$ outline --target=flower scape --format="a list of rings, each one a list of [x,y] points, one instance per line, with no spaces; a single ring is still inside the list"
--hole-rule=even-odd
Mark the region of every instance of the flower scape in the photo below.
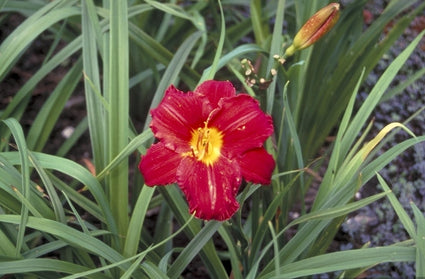
[[[144,177],[146,185],[150,186],[163,185],[177,183],[186,197],[189,207],[190,213],[201,219],[223,221],[232,217],[239,207],[236,197],[243,178],[249,182],[266,185],[271,183],[271,175],[275,165],[274,158],[263,148],[263,143],[273,132],[273,125],[272,118],[261,110],[258,101],[247,94],[236,94],[236,90],[229,81],[218,81],[210,80],[202,83],[194,91],[185,93],[177,89],[172,85],[166,90],[164,98],[156,109],[151,110],[152,120],[150,127],[158,141],[151,146],[141,158],[139,169]]]

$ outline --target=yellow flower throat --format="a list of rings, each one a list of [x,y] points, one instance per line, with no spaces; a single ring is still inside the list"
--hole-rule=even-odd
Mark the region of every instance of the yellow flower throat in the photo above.
[[[196,129],[192,131],[192,136],[190,142],[190,144],[192,151],[191,153],[193,157],[197,158],[198,161],[201,161],[207,165],[212,165],[216,161],[217,161],[221,153],[220,152],[223,142],[223,137],[221,132],[217,129],[213,127],[207,127],[207,123],[205,123],[205,127]]]

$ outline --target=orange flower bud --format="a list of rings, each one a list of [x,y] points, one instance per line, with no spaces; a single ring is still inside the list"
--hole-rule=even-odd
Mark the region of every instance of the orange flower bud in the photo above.
[[[313,44],[328,32],[329,32],[336,23],[338,21],[340,13],[339,8],[340,7],[339,3],[331,3],[318,11],[307,21],[297,33],[291,46],[286,50],[285,54],[289,56],[293,55],[297,51],[308,47]]]

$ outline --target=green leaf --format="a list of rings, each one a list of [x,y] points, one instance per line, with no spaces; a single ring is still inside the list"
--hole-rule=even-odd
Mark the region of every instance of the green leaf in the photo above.
[[[143,224],[149,204],[154,192],[154,187],[149,187],[145,185],[140,193],[136,203],[134,207],[132,216],[131,217],[124,246],[123,255],[127,257],[135,255],[137,252],[140,239],[141,235],[141,232]]]
[[[145,273],[146,274],[148,275],[148,279],[149,278],[168,279],[169,277],[158,268],[158,266],[149,261],[146,261],[142,263],[141,267]]]
[[[111,214],[111,210],[107,201],[106,196],[101,186],[94,176],[89,171],[73,161],[63,158],[42,153],[32,152],[42,168],[55,170],[63,173],[79,181],[88,188],[95,199],[98,203],[101,209],[107,225],[114,237],[118,236],[117,228]],[[11,152],[1,154],[9,161],[14,164],[18,164],[20,163],[15,153]]]
[[[277,7],[275,22],[273,30],[269,55],[266,76],[272,78],[272,81],[267,90],[267,99],[266,109],[267,113],[271,114],[272,112],[275,96],[276,87],[278,78],[270,74],[272,70],[277,70],[280,63],[276,61],[275,55],[281,55],[282,49],[282,45],[283,39],[281,33],[281,26],[283,26],[284,18],[285,6],[286,0],[279,0]],[[254,1],[251,1],[251,9],[252,7]],[[261,5],[260,3],[256,5]]]
[[[178,189],[174,186],[162,187],[157,188],[168,204],[172,210],[174,215],[177,220],[182,226],[185,222],[193,216],[188,213],[187,205]],[[212,242],[213,241],[208,241],[203,248],[199,253],[200,256],[212,277],[217,278],[226,278],[227,274],[222,263],[217,254],[217,252]],[[184,231],[188,238],[192,239],[198,235],[201,229],[198,222],[191,222]],[[183,267],[177,267],[176,265],[175,269],[180,269]],[[180,260],[185,260],[185,257]],[[208,234],[208,231],[204,232]],[[168,271],[167,274],[171,274]]]
[[[2,243],[2,245],[0,247],[0,255],[6,256],[12,258],[16,256],[16,249],[15,245],[14,245],[3,231],[4,230],[0,230],[0,243]]]
[[[65,105],[80,80],[82,65],[82,61],[79,59],[60,82],[44,104],[38,113],[32,124],[27,136],[28,145],[30,150],[37,151],[42,151],[59,117],[62,112]]]
[[[260,249],[266,235],[268,226],[268,222],[272,220],[275,216],[279,206],[281,205],[281,202],[286,193],[285,191],[280,193],[276,193],[276,196],[273,200],[268,206],[264,215],[260,223],[258,224],[257,229],[253,234],[253,238],[252,243],[251,252],[249,256],[250,266],[254,265],[253,264],[255,259],[257,259]]]
[[[391,204],[399,218],[401,222],[411,238],[414,239],[416,235],[415,228],[413,222],[396,197],[391,191],[389,187],[381,175],[377,174],[376,174],[381,186],[386,191],[390,191],[388,198]]]
[[[245,44],[243,45],[237,46],[237,47],[224,55],[220,58],[218,62],[215,70],[216,72],[226,65],[232,60],[248,54],[251,53],[264,52],[264,49],[263,49],[256,45],[252,44]],[[205,69],[204,74],[214,70],[212,70],[212,65]],[[203,80],[202,77],[201,80]]]
[[[264,20],[262,17],[262,11],[261,7],[262,1],[258,0],[251,0],[250,3],[250,16],[252,23],[252,29],[254,33],[255,39],[257,44],[260,45],[264,44],[268,36],[269,31],[267,26],[264,22]]]
[[[340,167],[344,159],[347,155],[348,151],[348,146],[342,146],[342,140],[346,131],[350,124],[350,119],[351,119],[358,90],[359,90],[362,79],[363,81],[364,69],[360,76],[346,109],[340,124],[339,127],[334,146],[328,167],[333,172],[327,171],[324,177],[323,182],[316,196],[315,201],[313,205],[313,209],[315,208],[325,201],[326,197],[328,196],[332,186],[335,186],[334,181],[335,176],[336,172]]]
[[[137,136],[130,141],[127,146],[123,148],[117,156],[111,160],[107,166],[97,175],[97,179],[100,181],[101,180],[114,168],[122,161],[127,159],[134,151],[142,146],[148,141],[152,138],[153,134],[150,130],[147,130]]]
[[[417,234],[415,235],[416,253],[416,278],[424,278],[425,276],[425,216],[413,202],[409,203],[411,204],[417,225]]]
[[[85,78],[84,82],[86,107],[87,107],[87,115],[94,165],[97,173],[104,167],[106,158],[105,149],[106,149],[105,130],[105,123],[103,120],[105,117],[105,111],[110,107],[104,107],[102,96],[99,96],[101,91],[100,80],[100,74],[98,62],[98,46],[100,49],[101,36],[100,27],[95,12],[95,8],[92,0],[82,1],[82,39],[83,69]]]
[[[10,118],[2,121],[7,125],[11,131],[14,137],[17,147],[19,151],[21,168],[22,168],[22,200],[27,200],[30,196],[30,176],[27,146],[25,140],[23,131],[21,127],[18,122],[14,119]],[[21,254],[21,250],[24,242],[24,236],[27,222],[28,218],[28,207],[29,203],[24,203],[22,204],[20,220],[17,237],[16,250],[15,256],[17,257]],[[18,189],[16,189],[16,193],[19,193]]]
[[[0,261],[0,274],[11,274],[32,273],[43,272],[47,271],[59,273],[66,273],[71,274],[83,271],[89,269],[87,267],[75,264],[70,262],[52,259],[21,259],[23,260],[9,261]],[[88,276],[88,278],[98,279],[107,278],[111,278],[102,274],[93,274]]]
[[[282,278],[293,278],[336,271],[369,266],[387,262],[406,262],[415,260],[415,247],[404,247],[390,246],[388,247],[380,247],[345,251],[330,253],[302,260],[282,266],[279,270],[281,276],[274,276],[274,272],[271,272],[260,277],[257,278],[261,279]]]
[[[1,44],[0,49],[1,56],[0,57],[0,80],[2,80],[8,71],[13,65],[25,48],[39,35],[54,24],[59,21],[79,14],[80,12],[78,8],[74,7],[60,7],[59,4],[64,1],[53,1],[39,10],[17,27],[12,34],[8,36],[6,40]],[[67,5],[72,5],[77,1],[67,1]]]
[[[2,10],[8,1],[9,0],[1,0],[0,3],[0,12]]]
[[[5,119],[9,117],[13,117],[17,118],[24,112],[21,110],[25,109],[26,103],[29,99],[31,92],[41,80],[58,66],[62,63],[81,48],[81,37],[79,37],[74,40],[70,42],[53,57],[40,68],[19,90],[16,94],[13,99],[2,113],[0,119]],[[25,106],[21,106],[24,104]]]
[[[21,204],[20,200],[17,196],[17,193],[13,190],[16,188],[19,192],[23,192],[24,185],[22,184],[23,178],[22,173],[19,167],[15,168],[13,164],[7,159],[7,153],[1,153],[0,158],[0,187],[1,191],[0,198],[0,203],[3,208],[8,210],[12,213],[18,214],[21,210]],[[38,209],[36,210],[43,213],[41,214],[47,218],[54,218],[54,214],[40,194],[40,192],[36,190],[36,187],[30,187],[29,195],[29,199],[33,205]],[[18,152],[14,152],[15,165],[20,165],[20,155]]]
[[[188,265],[204,246],[211,238],[212,236],[220,227],[222,225],[221,222],[213,221],[209,221],[202,229],[189,243],[184,249],[173,263],[169,269],[168,268],[167,275],[171,278],[178,278],[184,270]]]
[[[211,67],[204,71],[202,76],[198,84],[206,80],[210,80],[215,78],[214,77],[218,69],[218,63],[223,51],[224,42],[226,29],[223,8],[220,0],[218,0],[219,10],[220,8],[221,21],[220,36],[218,44]]]
[[[108,162],[112,161],[128,143],[129,105],[129,47],[127,1],[112,1],[110,8],[110,29],[108,63],[106,71],[107,79],[106,99],[110,106],[107,116],[107,154],[106,158]],[[107,183],[112,214],[117,224],[118,232],[121,235],[126,235],[128,227],[128,160],[122,162],[109,172]],[[120,251],[123,243],[114,243],[114,246]]]
[[[29,216],[28,218],[27,227],[54,235],[55,236],[66,242],[70,245],[102,257],[111,262],[119,262],[124,258],[117,251],[95,237],[86,234],[61,223],[43,218]],[[3,214],[4,215],[0,215],[0,222],[15,224],[19,224],[20,220],[20,216]],[[122,268],[123,270],[127,269],[129,265],[123,264]]]
[[[327,208],[311,212],[296,219],[290,223],[275,236],[279,237],[290,228],[298,224],[306,223],[297,233],[293,239],[281,249],[279,254],[275,257],[280,257],[285,256],[283,264],[287,264],[297,257],[315,238],[328,223],[335,218],[342,216],[359,209],[389,194],[389,191],[344,205]],[[272,246],[273,242],[269,242],[263,249],[263,252],[253,265],[248,275],[248,278],[254,278],[261,260],[265,255],[267,250]],[[275,260],[273,260],[271,264],[270,262],[265,269],[266,272],[271,272],[273,267],[272,264]]]
[[[155,40],[144,31],[136,26],[135,24],[129,23],[130,38],[144,50],[146,55],[160,62],[165,65],[168,65],[173,57],[173,53],[168,50],[163,46]],[[195,87],[199,78],[199,74],[185,65],[182,70],[181,75],[181,79],[191,88]]]
[[[382,103],[388,101],[396,96],[396,95],[404,93],[406,88],[421,78],[425,75],[425,68],[422,68],[422,69],[418,71],[411,75],[408,75],[406,80],[404,80],[394,87],[389,89],[381,99],[380,102]]]
[[[147,3],[153,7],[162,11],[168,14],[176,16],[187,20],[192,21],[193,19],[189,14],[184,11],[182,7],[174,4],[167,3],[167,4],[154,1],[150,0],[146,0],[146,4]]]
[[[404,64],[419,42],[425,33],[425,30],[417,36],[413,42],[409,44],[403,52],[399,54],[396,58],[385,71],[379,79],[373,88],[365,102],[364,102],[356,115],[353,119],[344,137],[343,141],[341,145],[347,147],[352,145],[352,143],[369,117],[372,111],[376,106],[388,88],[397,73]]]
[[[238,245],[234,239],[229,231],[228,226],[225,224],[219,228],[218,231],[223,240],[226,244],[232,268],[232,274],[234,279],[241,279],[243,278],[241,270],[241,264],[240,253],[238,253],[239,248]]]
[[[61,157],[65,157],[65,156],[87,130],[88,128],[88,124],[87,117],[85,117],[74,129],[72,133],[60,147],[56,152],[56,156]]]
[[[376,172],[380,170],[386,165],[403,152],[410,147],[414,146],[414,145],[425,141],[425,136],[417,136],[419,137],[409,139],[399,143],[386,151],[382,154],[381,154],[376,158],[365,166],[362,171],[362,177],[365,183],[370,179],[376,175]]]
[[[286,226],[288,227],[284,228],[287,229],[298,224],[306,222],[310,220],[315,220],[332,219],[340,216],[344,216],[348,214],[366,206],[390,194],[392,192],[389,190],[357,201],[341,206],[337,206],[333,208],[329,208],[323,209],[306,214],[296,219]]]
[[[133,274],[131,273],[137,273],[133,275],[137,278],[140,278],[140,273],[138,269],[141,260],[143,260],[148,253],[156,249],[179,234],[192,220],[193,216],[187,220],[187,221],[181,228],[171,235],[166,239],[160,242],[153,246],[150,246],[142,252],[136,255],[123,259],[120,261],[116,261],[111,264],[107,265],[84,272],[74,274],[66,277],[68,279],[84,277],[84,276],[109,269],[119,266],[124,266],[122,265],[128,266],[129,261],[136,260],[130,265],[132,266],[127,267],[122,277],[127,278]],[[144,267],[144,271],[150,275],[150,271],[148,271]],[[163,274],[159,269],[159,274]],[[146,267],[143,263],[142,265]],[[162,276],[158,277],[161,278]]]

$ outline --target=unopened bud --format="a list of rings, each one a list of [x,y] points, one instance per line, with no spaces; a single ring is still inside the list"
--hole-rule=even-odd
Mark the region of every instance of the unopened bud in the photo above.
[[[286,50],[285,54],[289,56],[293,55],[296,51],[309,47],[317,41],[323,36],[330,31],[339,19],[340,12],[339,7],[340,7],[339,3],[331,3],[318,11],[304,24],[298,32],[295,37],[292,45]]]

